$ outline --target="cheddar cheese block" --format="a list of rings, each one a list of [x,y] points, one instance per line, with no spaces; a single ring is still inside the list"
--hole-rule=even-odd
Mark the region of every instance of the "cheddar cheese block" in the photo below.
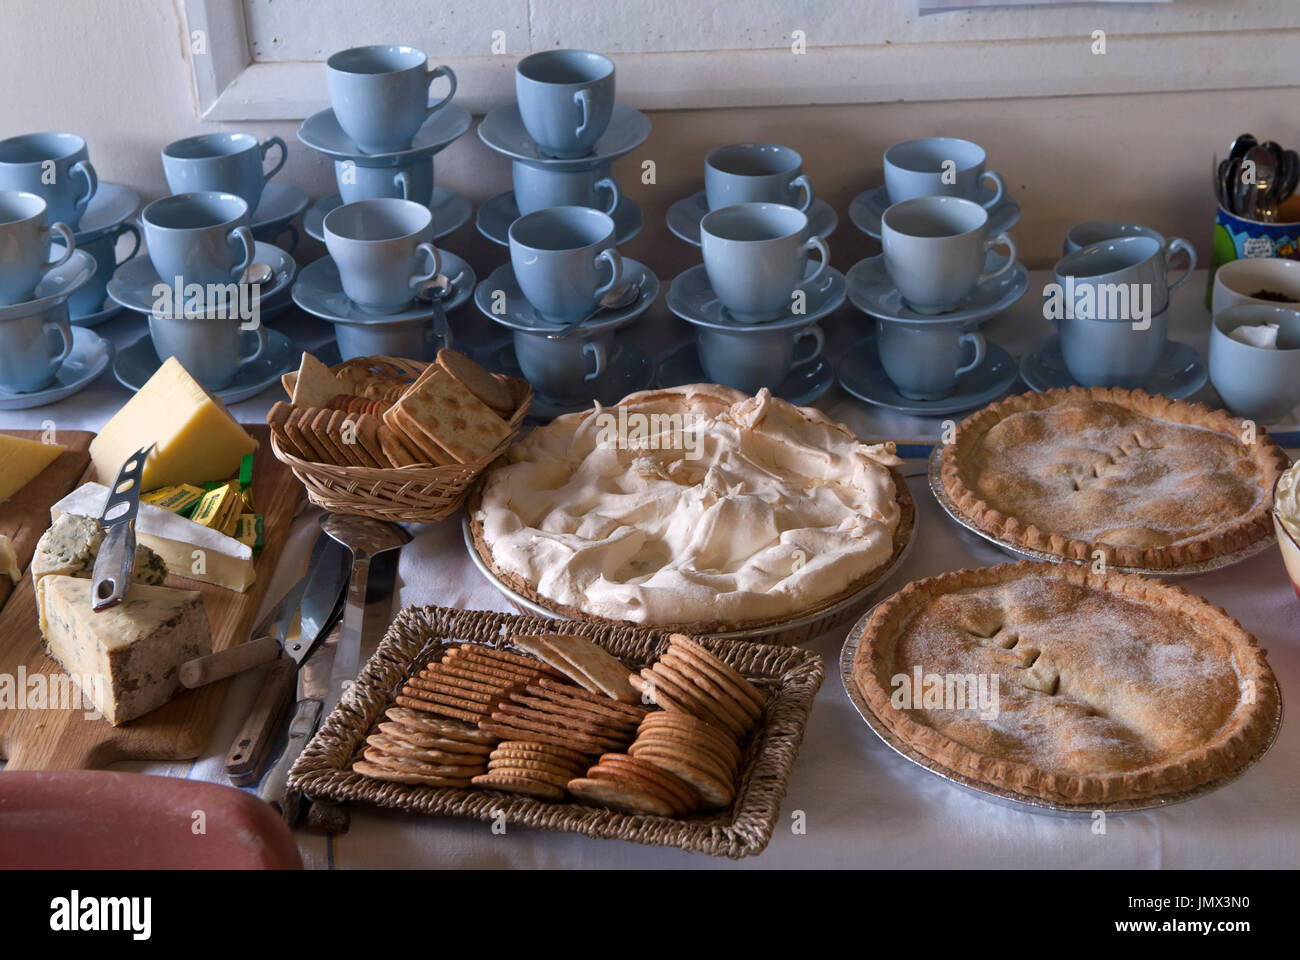
[[[180,483],[200,484],[236,475],[243,455],[254,451],[258,443],[234,420],[219,399],[209,393],[171,356],[132,398],[108,422],[88,448],[100,483],[111,483],[129,456],[151,442],[156,445],[146,462],[141,481],[143,491]]]
[[[57,444],[48,444],[0,433],[0,502],[6,501],[30,482],[62,453],[65,448]]]
[[[37,592],[41,630],[48,652],[72,678],[106,719],[117,725],[152,711],[182,692],[178,671],[183,662],[212,652],[210,632],[200,592],[139,584],[132,585],[121,604],[97,613],[91,609],[91,580],[54,575],[41,579]]]

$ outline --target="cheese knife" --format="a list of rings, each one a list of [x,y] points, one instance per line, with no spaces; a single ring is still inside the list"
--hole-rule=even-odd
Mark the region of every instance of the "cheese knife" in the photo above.
[[[99,521],[106,535],[93,567],[92,592],[92,611],[99,612],[120,604],[131,584],[136,550],[134,523],[139,507],[140,484],[145,462],[155,444],[151,443],[130,456],[120,469],[111,488]]]

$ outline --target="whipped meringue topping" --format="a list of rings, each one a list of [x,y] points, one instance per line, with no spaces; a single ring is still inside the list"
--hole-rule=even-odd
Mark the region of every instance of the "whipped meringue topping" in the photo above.
[[[1279,520],[1294,537],[1300,540],[1300,462],[1297,462],[1282,473],[1278,480],[1274,497],[1274,510]]]
[[[763,390],[754,398],[726,387],[700,384],[632,394],[618,404],[564,416],[534,431],[508,451],[507,463],[489,472],[475,517],[497,570],[525,579],[544,598],[599,616],[648,624],[730,623],[785,619],[835,596],[889,561],[901,512],[889,467],[900,464],[891,443],[867,445],[815,409],[795,407]]]

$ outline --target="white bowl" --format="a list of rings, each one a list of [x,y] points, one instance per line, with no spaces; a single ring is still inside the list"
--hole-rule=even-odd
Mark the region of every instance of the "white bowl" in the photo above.
[[[1300,261],[1288,259],[1263,257],[1233,260],[1223,264],[1216,271],[1214,277],[1211,312],[1215,317],[1224,310],[1242,303],[1252,303],[1300,309]],[[1292,299],[1285,301],[1258,298],[1253,294],[1266,290],[1288,295]]]

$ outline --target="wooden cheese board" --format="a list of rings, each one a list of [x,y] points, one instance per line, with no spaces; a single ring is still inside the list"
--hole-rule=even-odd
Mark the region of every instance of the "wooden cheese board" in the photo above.
[[[61,499],[80,483],[90,461],[88,447],[95,434],[84,431],[60,431],[51,439],[65,447],[64,451],[29,483],[8,500],[0,504],[0,535],[8,537],[16,555],[19,569],[26,571],[39,539],[49,525],[49,511],[51,506]],[[41,443],[47,431],[28,430],[4,430],[4,434]],[[0,609],[4,608],[15,587],[8,578],[0,574]]]
[[[224,681],[182,694],[159,709],[117,727],[100,718],[88,718],[83,709],[0,709],[0,754],[7,762],[7,769],[76,769],[102,767],[120,760],[177,760],[197,757],[206,747],[229,681]],[[255,562],[256,581],[243,593],[170,574],[166,585],[201,591],[210,626],[214,652],[247,641],[285,542],[291,522],[303,499],[303,489],[290,470],[270,454],[269,431],[265,425],[244,425],[259,444],[253,487],[254,502],[264,515],[265,543]],[[0,614],[0,672],[16,677],[21,669],[29,680],[37,674],[60,677],[63,670],[44,653],[37,618],[36,598],[30,578],[24,578]],[[93,470],[83,466],[81,482],[92,478]],[[42,523],[49,526],[48,503]]]

